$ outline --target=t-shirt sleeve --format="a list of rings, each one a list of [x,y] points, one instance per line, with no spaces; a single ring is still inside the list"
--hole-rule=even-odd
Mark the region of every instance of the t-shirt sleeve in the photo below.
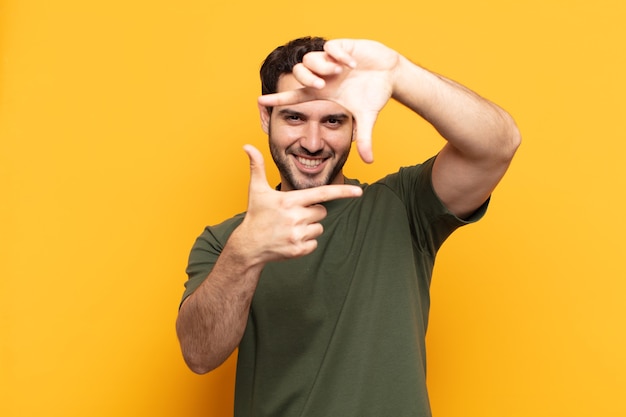
[[[384,184],[393,189],[405,205],[416,244],[423,250],[427,250],[434,255],[450,234],[459,227],[475,222],[481,219],[486,212],[489,203],[489,199],[468,218],[462,219],[456,216],[447,209],[435,192],[432,182],[432,169],[436,156],[421,164],[409,167],[403,167],[396,173],[389,175],[380,181]]]
[[[182,298],[181,303],[198,288],[207,277],[212,270],[228,239],[233,230],[240,224],[243,219],[243,213],[218,225],[206,227],[202,234],[197,238],[191,250],[186,271],[188,278],[185,284],[185,290]]]

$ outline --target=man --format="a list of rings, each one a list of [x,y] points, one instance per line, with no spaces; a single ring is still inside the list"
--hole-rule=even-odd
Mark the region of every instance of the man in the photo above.
[[[435,256],[442,243],[456,228],[479,219],[485,212],[489,197],[508,167],[521,138],[512,119],[505,111],[456,83],[417,66],[398,53],[375,41],[301,38],[272,51],[261,68],[263,95],[259,99],[260,115],[281,180],[278,191],[268,186],[262,154],[250,145],[243,147],[251,161],[248,212],[206,229],[193,247],[188,268],[189,279],[179,312],[177,330],[185,361],[194,372],[205,373],[217,367],[238,347],[235,416],[430,416],[426,385],[425,337],[429,306],[429,287]],[[362,159],[372,162],[371,133],[376,116],[392,97],[431,123],[448,142],[434,158],[412,167],[404,168],[368,186],[344,177],[342,168],[354,139]]]

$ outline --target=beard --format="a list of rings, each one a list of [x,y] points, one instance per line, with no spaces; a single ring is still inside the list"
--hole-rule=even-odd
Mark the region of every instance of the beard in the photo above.
[[[274,144],[270,132],[269,139],[269,144],[271,155],[278,169],[285,186],[291,189],[296,190],[311,188],[332,184],[342,170],[350,152],[350,147],[337,158],[335,162],[330,160],[337,155],[331,151],[323,151],[311,153],[297,145],[281,150]],[[319,157],[328,158],[326,163],[331,165],[330,169],[326,169],[321,173],[313,175],[308,175],[297,170],[294,166],[290,155],[295,154],[313,157]]]

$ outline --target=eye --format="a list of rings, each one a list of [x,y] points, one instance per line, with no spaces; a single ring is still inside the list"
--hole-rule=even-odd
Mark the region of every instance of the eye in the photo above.
[[[334,128],[338,128],[342,126],[344,122],[344,119],[342,118],[333,117],[329,117],[325,122],[328,127]]]
[[[287,114],[284,116],[284,120],[290,123],[293,123],[300,122],[302,119],[300,115],[292,114]]]

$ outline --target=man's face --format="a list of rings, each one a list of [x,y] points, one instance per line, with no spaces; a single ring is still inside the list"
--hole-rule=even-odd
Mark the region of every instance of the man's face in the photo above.
[[[274,107],[270,116],[264,108],[260,108],[263,127],[269,137],[270,151],[280,173],[282,184],[281,189],[285,191],[315,187],[330,184],[342,184],[344,180],[342,169],[350,150],[353,133],[353,120],[351,114],[339,104],[324,99],[291,105]],[[278,93],[303,87],[292,74],[285,74],[280,77],[278,84]]]

